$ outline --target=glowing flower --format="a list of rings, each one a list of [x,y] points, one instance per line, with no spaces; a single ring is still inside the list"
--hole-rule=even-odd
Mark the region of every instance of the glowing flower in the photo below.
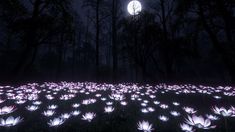
[[[96,115],[96,114],[92,112],[87,112],[89,113],[84,113],[86,114],[82,115],[82,120],[87,120],[88,122],[92,122],[91,121]]]
[[[152,107],[149,107],[147,108],[149,112],[154,112],[156,110]]]
[[[5,120],[1,118],[0,121],[0,126],[7,127],[9,127],[14,126],[23,121],[23,118],[19,117],[15,118],[11,116],[9,117]]]
[[[155,106],[156,105],[160,104],[160,102],[158,101],[154,101]]]
[[[180,116],[180,113],[176,111],[172,111],[170,112],[172,116],[176,116],[174,117]]]
[[[150,102],[147,100],[143,100],[143,102],[147,104],[148,103]]]
[[[212,96],[216,99],[221,99],[223,97],[219,96]]]
[[[61,118],[54,118],[54,119],[49,121],[48,124],[50,127],[56,127],[63,124],[65,120]]]
[[[14,106],[6,106],[2,108],[0,108],[0,115],[3,115],[11,113],[15,111],[16,109],[16,107]]]
[[[207,114],[206,117],[211,120],[218,120],[220,118],[218,116],[212,115]]]
[[[148,105],[145,103],[141,103],[141,107],[142,106],[144,107]]]
[[[59,107],[56,105],[49,105],[47,108],[51,110],[53,110]]]
[[[16,104],[23,104],[27,101],[23,100],[18,100],[17,99]]]
[[[35,105],[39,105],[43,103],[40,101],[36,101],[32,103]]]
[[[50,95],[46,95],[46,98],[49,100],[53,100],[54,98],[54,97]]]
[[[111,106],[106,107],[104,108],[105,112],[106,113],[110,113],[114,111],[114,108]]]
[[[231,106],[231,110],[234,111],[235,111],[235,107],[233,106]]]
[[[77,103],[76,103],[72,105],[73,108],[77,108],[81,105]]]
[[[149,110],[145,108],[144,108],[140,110],[142,111],[140,112],[145,113],[149,113]]]
[[[51,110],[46,110],[48,111],[45,111],[44,110],[43,115],[49,117],[55,114],[55,111]]]
[[[194,126],[198,128],[205,129],[209,129],[217,127],[214,125],[215,126],[211,126],[211,120],[209,119],[205,119],[201,116],[199,116],[193,115],[192,117],[190,116],[189,115],[185,122],[190,125]]]
[[[143,122],[138,122],[137,127],[138,125],[138,130],[140,130],[146,132],[150,132],[154,130],[152,127],[152,123],[151,125],[148,121],[141,121]]]
[[[160,107],[160,108],[164,109],[168,109],[169,106],[165,104],[161,104]]]
[[[60,117],[64,119],[69,119],[71,115],[69,113],[65,113],[60,116]]]
[[[103,95],[99,94],[94,95],[97,97],[101,97]]]
[[[60,98],[60,100],[71,100],[69,99],[73,98],[68,95],[62,95]]]
[[[30,100],[37,100],[38,99],[38,95],[36,94],[30,94],[27,99]]]
[[[101,98],[102,101],[106,101],[108,99],[105,98]]]
[[[190,114],[194,114],[198,111],[194,110],[194,108],[188,107],[183,107],[183,110],[188,113]]]
[[[124,106],[128,105],[127,104],[127,102],[123,101],[122,100],[120,104]]]
[[[231,106],[230,111],[231,109],[233,113],[233,117],[235,117],[235,107]]]
[[[115,94],[114,93],[110,95],[109,94],[110,99],[111,99],[115,100],[120,101],[125,99],[125,96],[122,94],[117,94],[119,93]]]
[[[187,125],[189,124],[182,123],[184,124],[180,124],[180,126],[182,130],[182,131],[189,132],[194,132],[195,131],[192,126]]]
[[[30,111],[35,111],[40,107],[33,105],[29,106],[27,106],[26,109]]]
[[[82,103],[83,105],[87,105],[92,104],[96,102],[96,99],[85,99],[87,100],[83,100]]]
[[[1,99],[0,100],[0,104],[6,101]]]
[[[166,122],[170,119],[169,118],[163,115],[160,115],[159,118],[161,121]]]
[[[80,114],[80,111],[76,110],[74,111],[73,111],[70,113],[74,116],[76,116]]]
[[[156,97],[157,96],[153,95],[148,96],[153,99],[156,98]]]
[[[173,102],[172,104],[176,106],[179,106],[181,104],[177,102]]]
[[[107,102],[106,105],[113,105],[113,102]]]
[[[232,109],[228,109],[228,110],[223,107],[219,108],[215,106],[215,107],[211,109],[213,110],[215,114],[224,116],[225,117],[235,116],[234,114],[233,116],[233,112]]]

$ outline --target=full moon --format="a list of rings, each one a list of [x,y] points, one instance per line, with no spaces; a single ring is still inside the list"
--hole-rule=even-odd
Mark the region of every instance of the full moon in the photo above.
[[[130,15],[137,15],[142,11],[142,7],[141,3],[137,0],[132,0],[134,1],[131,1],[128,5],[127,9]]]

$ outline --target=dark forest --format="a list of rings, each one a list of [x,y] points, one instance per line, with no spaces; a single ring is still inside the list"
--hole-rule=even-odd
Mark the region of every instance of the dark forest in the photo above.
[[[86,0],[82,1],[60,0],[1,0],[0,5],[0,71],[1,81],[38,80],[72,80],[105,81],[114,82],[118,81],[145,82],[182,82],[187,81],[191,82],[218,83],[235,83],[235,45],[234,41],[235,35],[235,2],[231,0],[157,0],[143,1],[144,7],[141,13],[134,17],[128,14],[125,7],[126,2],[122,0]]]

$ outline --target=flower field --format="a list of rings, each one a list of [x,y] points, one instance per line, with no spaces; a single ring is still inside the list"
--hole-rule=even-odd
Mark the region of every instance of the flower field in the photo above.
[[[158,131],[180,131],[191,132],[196,131],[227,132],[235,132],[235,88],[230,86],[209,86],[185,84],[186,85],[175,85],[159,84],[154,86],[148,85],[143,85],[127,83],[119,84],[101,84],[89,82],[78,83],[66,82],[54,83],[46,82],[41,84],[37,83],[31,83],[19,86],[0,86],[0,132],[32,132],[43,131],[82,132],[136,132],[141,131],[145,132]]]

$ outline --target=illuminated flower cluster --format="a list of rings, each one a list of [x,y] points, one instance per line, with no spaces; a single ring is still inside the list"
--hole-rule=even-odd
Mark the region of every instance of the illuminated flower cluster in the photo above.
[[[14,126],[23,121],[23,118],[19,117],[15,118],[11,116],[6,119],[2,119],[1,117],[0,122],[0,126],[7,127],[9,127]]]
[[[83,115],[82,116],[82,120],[88,120],[86,121],[91,122],[92,119],[95,118],[96,114],[92,112],[88,112]]]
[[[0,115],[4,115],[14,112],[16,109],[16,107],[14,106],[5,106],[2,108],[0,108]]]
[[[138,122],[137,127],[138,125],[138,130],[140,130],[146,132],[150,132],[154,130],[152,126],[152,124],[151,124],[147,121],[141,121],[143,122]]]
[[[211,120],[210,119],[206,119],[201,116],[191,115],[193,116],[188,116],[188,117],[185,122],[190,125],[193,126],[194,126],[201,129],[209,129],[217,127],[214,125],[212,127],[211,123]]]
[[[18,87],[6,86],[0,86],[0,127],[12,127],[17,125],[25,119],[25,124],[30,123],[28,116],[34,117],[37,113],[44,123],[51,127],[56,127],[56,129],[68,121],[80,121],[84,123],[86,121],[89,123],[96,118],[100,122],[100,118],[104,118],[106,123],[110,123],[106,120],[113,120],[113,117],[122,119],[133,118],[130,116],[140,116],[132,119],[139,119],[144,121],[135,122],[139,131],[148,132],[155,131],[154,126],[159,126],[160,131],[162,126],[175,123],[181,130],[186,132],[203,131],[210,129],[215,129],[217,124],[219,126],[221,121],[233,119],[232,117],[235,117],[235,110],[234,103],[232,100],[235,96],[235,87],[227,86],[222,86],[214,87],[208,86],[187,84],[177,85],[168,85],[164,83],[153,86],[148,84],[142,85],[135,83],[110,84],[104,83],[80,82],[62,82],[58,83],[48,82],[42,83],[44,84],[30,83]],[[190,100],[186,100],[192,96],[190,95],[196,95],[191,98],[203,97],[206,102],[208,99],[214,103],[205,103],[207,106],[201,106]],[[13,115],[18,115],[19,117],[14,118]],[[223,104],[225,105],[221,107],[216,106]],[[201,113],[204,116],[196,116]],[[180,122],[185,115],[183,122]],[[21,112],[26,114],[19,115]],[[228,100],[226,103],[220,103]],[[211,106],[211,104],[215,104],[215,106]],[[143,119],[149,120],[145,122]],[[149,122],[155,122],[152,124]]]

